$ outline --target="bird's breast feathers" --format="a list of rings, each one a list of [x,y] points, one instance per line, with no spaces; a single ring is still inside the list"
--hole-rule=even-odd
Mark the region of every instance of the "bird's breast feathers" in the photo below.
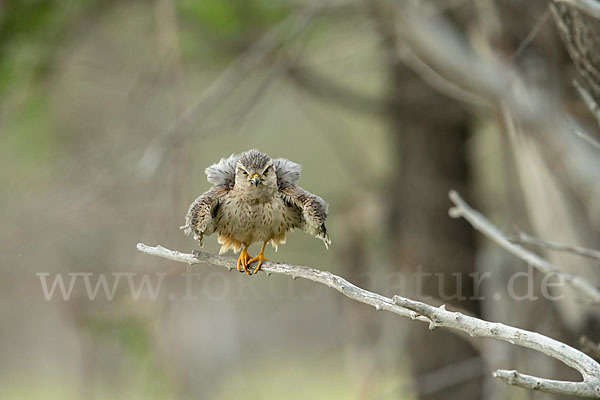
[[[299,226],[301,219],[300,211],[294,207],[288,207],[279,196],[275,196],[267,201],[249,201],[241,196],[236,196],[232,193],[221,200],[218,213],[216,217],[216,230],[219,234],[219,241],[223,244],[222,253],[230,248],[236,249],[242,244],[250,244],[256,242],[272,241],[273,247],[285,242],[285,233]]]

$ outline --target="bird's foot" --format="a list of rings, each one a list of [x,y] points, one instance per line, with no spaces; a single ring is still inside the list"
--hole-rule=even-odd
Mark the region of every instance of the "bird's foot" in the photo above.
[[[262,249],[261,251],[257,256],[253,258],[248,261],[248,265],[249,265],[257,261],[258,261],[258,265],[256,267],[253,272],[253,274],[255,274],[259,271],[263,261],[271,261],[265,257]]]
[[[251,273],[247,268],[250,263],[250,259],[251,257],[247,252],[247,248],[243,248],[241,252],[237,261],[237,268],[238,272],[246,272],[246,274],[251,275]]]

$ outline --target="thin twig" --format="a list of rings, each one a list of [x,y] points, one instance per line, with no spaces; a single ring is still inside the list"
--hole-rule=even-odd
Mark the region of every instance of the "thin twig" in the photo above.
[[[562,3],[570,5],[574,7],[595,18],[600,19],[600,2],[593,0],[554,0],[555,3]]]
[[[578,291],[586,296],[594,303],[600,303],[600,290],[581,277],[566,272],[561,268],[553,264],[527,249],[517,244],[513,243],[494,225],[483,215],[469,206],[460,196],[456,191],[450,191],[449,196],[455,206],[449,210],[449,215],[454,218],[464,218],[476,229],[505,249],[523,260],[544,274],[552,274],[561,277],[564,281]]]
[[[446,78],[433,69],[408,47],[398,43],[397,48],[397,52],[400,59],[416,73],[427,83],[432,87],[449,96],[456,99],[476,106],[489,105],[492,103],[485,98],[478,95],[476,92],[467,90],[454,82]]]
[[[446,365],[440,368],[417,377],[418,394],[427,395],[435,393],[439,393],[448,388],[482,376],[488,373],[485,360],[480,355],[475,357]]]
[[[399,39],[394,23],[390,18],[393,14],[385,7],[383,2],[364,0],[365,5],[376,22],[375,26],[384,43],[393,52],[394,58],[392,62],[402,61],[432,87],[445,94],[451,97],[472,105],[488,105],[492,104],[487,98],[466,88],[462,85],[458,84],[437,71],[422,59],[406,42]],[[429,8],[427,15],[435,15],[442,12],[440,8]]]
[[[584,132],[580,130],[575,128],[574,131],[575,135],[597,149],[600,150],[600,142],[599,142]]]
[[[596,119],[600,126],[600,108],[589,92],[577,80],[573,80],[573,84],[589,110]],[[578,130],[575,130],[576,135],[582,139],[596,148],[600,150],[600,142],[593,138],[587,134]]]
[[[587,355],[565,344],[540,334],[500,324],[485,321],[456,312],[446,311],[444,306],[436,308],[427,304],[396,296],[392,299],[360,288],[340,277],[328,272],[306,267],[279,263],[265,262],[260,269],[268,275],[275,273],[304,279],[323,284],[338,291],[351,299],[373,306],[377,310],[386,310],[402,316],[429,323],[431,328],[444,327],[468,333],[469,335],[506,341],[510,343],[535,350],[561,361],[577,370],[583,377],[583,382],[555,381],[521,374],[515,371],[498,370],[494,372],[494,376],[509,384],[544,392],[595,398],[600,398],[600,365]],[[136,248],[143,253],[189,264],[206,263],[227,268],[231,270],[236,269],[236,259],[197,251],[192,254],[178,252],[159,246],[153,247],[139,243]]]
[[[572,253],[581,256],[598,260],[600,260],[600,251],[583,247],[576,245],[570,245],[557,242],[540,239],[529,235],[520,231],[516,237],[510,237],[509,240],[514,243],[526,244],[541,247],[550,250],[566,252]]]
[[[371,114],[382,115],[385,109],[384,103],[380,98],[363,93],[350,87],[332,81],[332,79],[321,76],[315,71],[305,66],[293,66],[287,70],[287,78],[299,88],[304,90],[316,96],[333,102],[354,111]]]
[[[534,26],[524,39],[521,41],[516,49],[509,57],[509,59],[513,59],[518,57],[531,42],[533,41],[547,21],[550,15],[549,10],[546,10],[541,17],[537,21]]]
[[[600,108],[591,95],[578,80],[573,80],[573,84],[584,101],[587,107],[597,120],[600,124]]]
[[[394,24],[395,32],[403,45],[409,48],[414,55],[438,75],[458,86],[463,90],[484,99],[493,104],[497,104],[502,101],[507,102],[518,111],[520,116],[527,121],[540,112],[545,111],[547,101],[541,102],[532,102],[526,97],[516,91],[514,87],[522,82],[515,82],[517,78],[512,68],[492,53],[483,58],[468,44],[447,19],[441,16],[431,16],[426,14],[421,7],[416,6],[410,1],[394,2],[388,13],[395,13],[396,18]],[[418,67],[414,71],[419,74],[420,66],[408,64],[412,68]]]

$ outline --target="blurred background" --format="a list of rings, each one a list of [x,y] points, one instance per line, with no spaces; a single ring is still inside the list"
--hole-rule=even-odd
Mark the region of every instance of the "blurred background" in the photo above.
[[[367,289],[389,296],[400,294],[437,305],[447,303],[473,315],[540,332],[579,348],[600,339],[599,311],[566,288],[564,301],[547,301],[540,294],[541,275],[533,272],[535,301],[515,301],[505,295],[507,279],[528,266],[481,236],[464,221],[448,218],[448,191],[454,188],[510,235],[521,230],[546,239],[598,248],[600,216],[600,151],[572,132],[542,129],[539,121],[563,114],[597,138],[598,126],[571,82],[576,79],[599,100],[597,21],[568,6],[543,0],[444,0],[418,3],[418,15],[429,23],[416,28],[404,4],[386,1],[194,0],[17,0],[0,4],[0,399],[307,399],[539,399],[560,398],[509,387],[491,377],[493,369],[506,368],[557,379],[579,379],[576,373],[553,360],[506,344],[464,338],[355,303],[338,293],[309,282],[261,274],[252,277],[202,265],[192,267],[141,254],[134,248],[138,242],[191,252],[198,244],[179,230],[191,201],[209,188],[203,169],[221,158],[253,148],[303,164],[302,186],[329,201],[332,244],[328,252],[321,242],[299,231],[288,235],[288,244],[266,254],[272,260],[332,271]],[[526,86],[506,89],[535,105],[541,97],[550,105],[522,118],[519,130],[511,130],[503,97],[488,99],[480,88],[499,77],[493,73],[476,82],[476,74],[435,61],[438,54],[460,62],[462,54],[440,44],[438,52],[424,52],[418,39],[424,40],[440,26],[475,57],[496,62]],[[600,272],[597,261],[538,250],[556,264],[597,284]],[[93,288],[102,275],[111,286],[119,273],[125,273],[110,300],[101,289],[92,301],[81,277],[89,276]],[[57,291],[47,300],[42,283],[52,284],[57,276],[74,285],[67,301]],[[477,292],[469,274],[487,272],[492,275]],[[140,288],[145,282],[161,289],[132,296],[128,282]],[[208,237],[203,250],[218,253],[216,237]],[[433,274],[419,285],[413,280],[416,270]]]

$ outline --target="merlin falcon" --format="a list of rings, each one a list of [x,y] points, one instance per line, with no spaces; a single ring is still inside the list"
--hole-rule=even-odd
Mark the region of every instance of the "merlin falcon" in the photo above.
[[[301,165],[282,158],[273,159],[255,148],[239,155],[232,155],[205,169],[208,181],[214,185],[192,203],[186,216],[186,223],[181,227],[187,235],[193,233],[196,240],[203,246],[203,237],[217,232],[221,255],[231,249],[240,252],[237,264],[238,271],[245,272],[249,275],[258,273],[263,261],[269,261],[264,255],[265,246],[269,241],[275,249],[286,241],[286,233],[297,227],[322,240],[327,248],[331,242],[325,224],[328,213],[328,205],[322,198],[303,189],[297,185],[301,172]],[[258,256],[251,258],[247,251],[249,246],[256,242],[263,242]],[[253,272],[247,267],[256,262]]]

